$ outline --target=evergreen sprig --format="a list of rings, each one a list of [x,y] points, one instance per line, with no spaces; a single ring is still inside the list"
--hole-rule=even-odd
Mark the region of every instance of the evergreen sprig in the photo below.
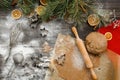
[[[19,0],[18,2],[18,6],[19,6],[25,15],[29,14],[34,10],[35,6],[36,0]]]
[[[11,4],[12,0],[0,0],[0,8],[4,10],[5,9],[11,9]]]
[[[90,13],[90,9],[92,8],[94,0],[47,0],[48,5],[46,7],[47,11],[46,9],[46,12],[42,17],[43,20],[46,20],[52,17],[64,19],[68,20],[66,19],[71,19],[76,22],[78,23],[83,22],[85,22],[89,13]],[[93,12],[92,10],[91,12]]]
[[[62,19],[68,21],[69,21],[69,20],[78,24],[82,24],[83,22],[87,22],[87,19],[90,14],[95,14],[93,13],[97,14],[97,12],[95,12],[96,6],[98,5],[94,4],[98,1],[94,0],[46,0],[47,4],[48,5],[44,5],[40,4],[40,0],[18,0],[17,6],[22,10],[23,14],[27,15],[34,11],[35,11],[35,7],[38,5],[41,5],[45,7],[46,8],[44,13],[46,13],[41,16],[39,16],[42,21],[48,21],[55,18]],[[0,0],[0,8],[6,8],[10,9],[11,8],[11,4],[12,0]],[[104,19],[102,19],[103,17],[101,19],[101,17],[98,13],[98,16],[100,16],[100,19],[103,24]]]

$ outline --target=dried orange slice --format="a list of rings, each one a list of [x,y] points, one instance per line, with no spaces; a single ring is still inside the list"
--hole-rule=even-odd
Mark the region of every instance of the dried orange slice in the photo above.
[[[111,40],[112,38],[112,33],[111,32],[107,32],[106,31],[105,36],[107,40]]]
[[[46,0],[40,0],[40,3],[43,5],[47,5],[47,4]]]
[[[16,9],[11,12],[11,16],[15,19],[17,19],[21,18],[22,14],[22,12],[20,10]]]
[[[92,14],[88,16],[88,22],[90,26],[97,26],[100,22],[100,20],[97,14]]]
[[[41,6],[37,6],[35,10],[35,12],[39,15],[43,15],[45,13],[46,9],[44,6],[40,5]]]

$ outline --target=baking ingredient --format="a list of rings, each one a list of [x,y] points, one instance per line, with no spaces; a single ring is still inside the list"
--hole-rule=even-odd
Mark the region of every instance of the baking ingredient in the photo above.
[[[107,46],[107,41],[104,35],[98,32],[92,32],[88,34],[86,38],[86,47],[88,51],[89,52],[93,54],[100,54],[104,52],[105,50],[106,52]]]

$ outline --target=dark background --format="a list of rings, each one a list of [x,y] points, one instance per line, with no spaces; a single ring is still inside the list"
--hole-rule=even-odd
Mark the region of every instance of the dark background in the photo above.
[[[106,9],[114,10],[115,9],[116,14],[117,18],[119,18],[120,20],[120,0],[99,0],[103,3],[103,7]]]

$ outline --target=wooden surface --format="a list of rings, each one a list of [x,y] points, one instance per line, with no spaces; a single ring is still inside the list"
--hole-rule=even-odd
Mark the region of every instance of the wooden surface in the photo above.
[[[119,20],[120,18],[120,5],[119,7],[120,3],[120,0],[99,0],[102,2],[103,6],[103,8],[107,9],[114,10],[116,11],[116,15]],[[113,16],[113,15],[112,14],[112,16]]]
[[[56,42],[54,50],[54,54],[55,54],[53,59],[55,59],[55,61],[54,63],[57,69],[57,71],[60,77],[61,77],[66,80],[93,80],[93,77],[92,79],[91,74],[88,68],[86,67],[85,62],[81,54],[76,45],[75,40],[75,39],[68,35],[64,35],[60,34],[59,35]],[[96,74],[98,78],[98,80],[114,80],[114,70],[111,62],[106,55],[107,52],[104,53],[99,56],[95,56],[91,54],[89,54],[91,60],[94,66],[94,69]],[[63,65],[58,64],[58,63],[56,60],[60,55],[64,54],[65,54],[65,60],[63,60]]]
[[[115,70],[115,75],[116,79],[114,80],[120,80],[120,55],[119,55],[116,53],[108,49],[108,54],[107,54],[109,58],[112,62],[114,66]]]
[[[65,22],[62,21],[57,21],[57,23],[63,22],[62,23],[64,24],[60,26],[62,27],[60,28],[58,28],[58,27],[53,30],[56,31],[60,30],[60,31],[56,33],[55,34],[54,36],[50,37],[50,36],[47,38],[48,42],[50,43],[50,45],[54,46],[55,42],[57,38],[57,33],[61,33],[59,32],[63,33],[68,34],[72,34],[70,28],[71,30],[71,25],[67,24],[67,25],[63,23]],[[106,9],[114,10],[115,8],[117,18],[120,19],[120,0],[101,0],[102,4],[103,2],[103,7]],[[115,73],[117,74],[119,78],[115,80],[120,80],[119,73],[120,75],[120,68],[119,70],[120,64],[120,58],[118,58],[114,52],[110,51],[108,52],[110,52],[109,56],[113,63],[116,68],[115,68],[117,72]],[[89,25],[84,24],[84,26],[79,29],[79,33],[80,37],[84,40],[87,34],[88,35],[92,30],[93,32],[93,28],[89,27],[87,26]],[[0,9],[0,32],[1,32],[1,27],[4,27],[5,25],[6,20],[6,16],[10,15],[10,12],[12,11],[8,11]],[[46,39],[42,39],[43,41],[46,40]],[[6,29],[4,28],[2,28],[2,29]],[[0,44],[1,46],[1,42]],[[113,15],[112,16],[113,18]]]

